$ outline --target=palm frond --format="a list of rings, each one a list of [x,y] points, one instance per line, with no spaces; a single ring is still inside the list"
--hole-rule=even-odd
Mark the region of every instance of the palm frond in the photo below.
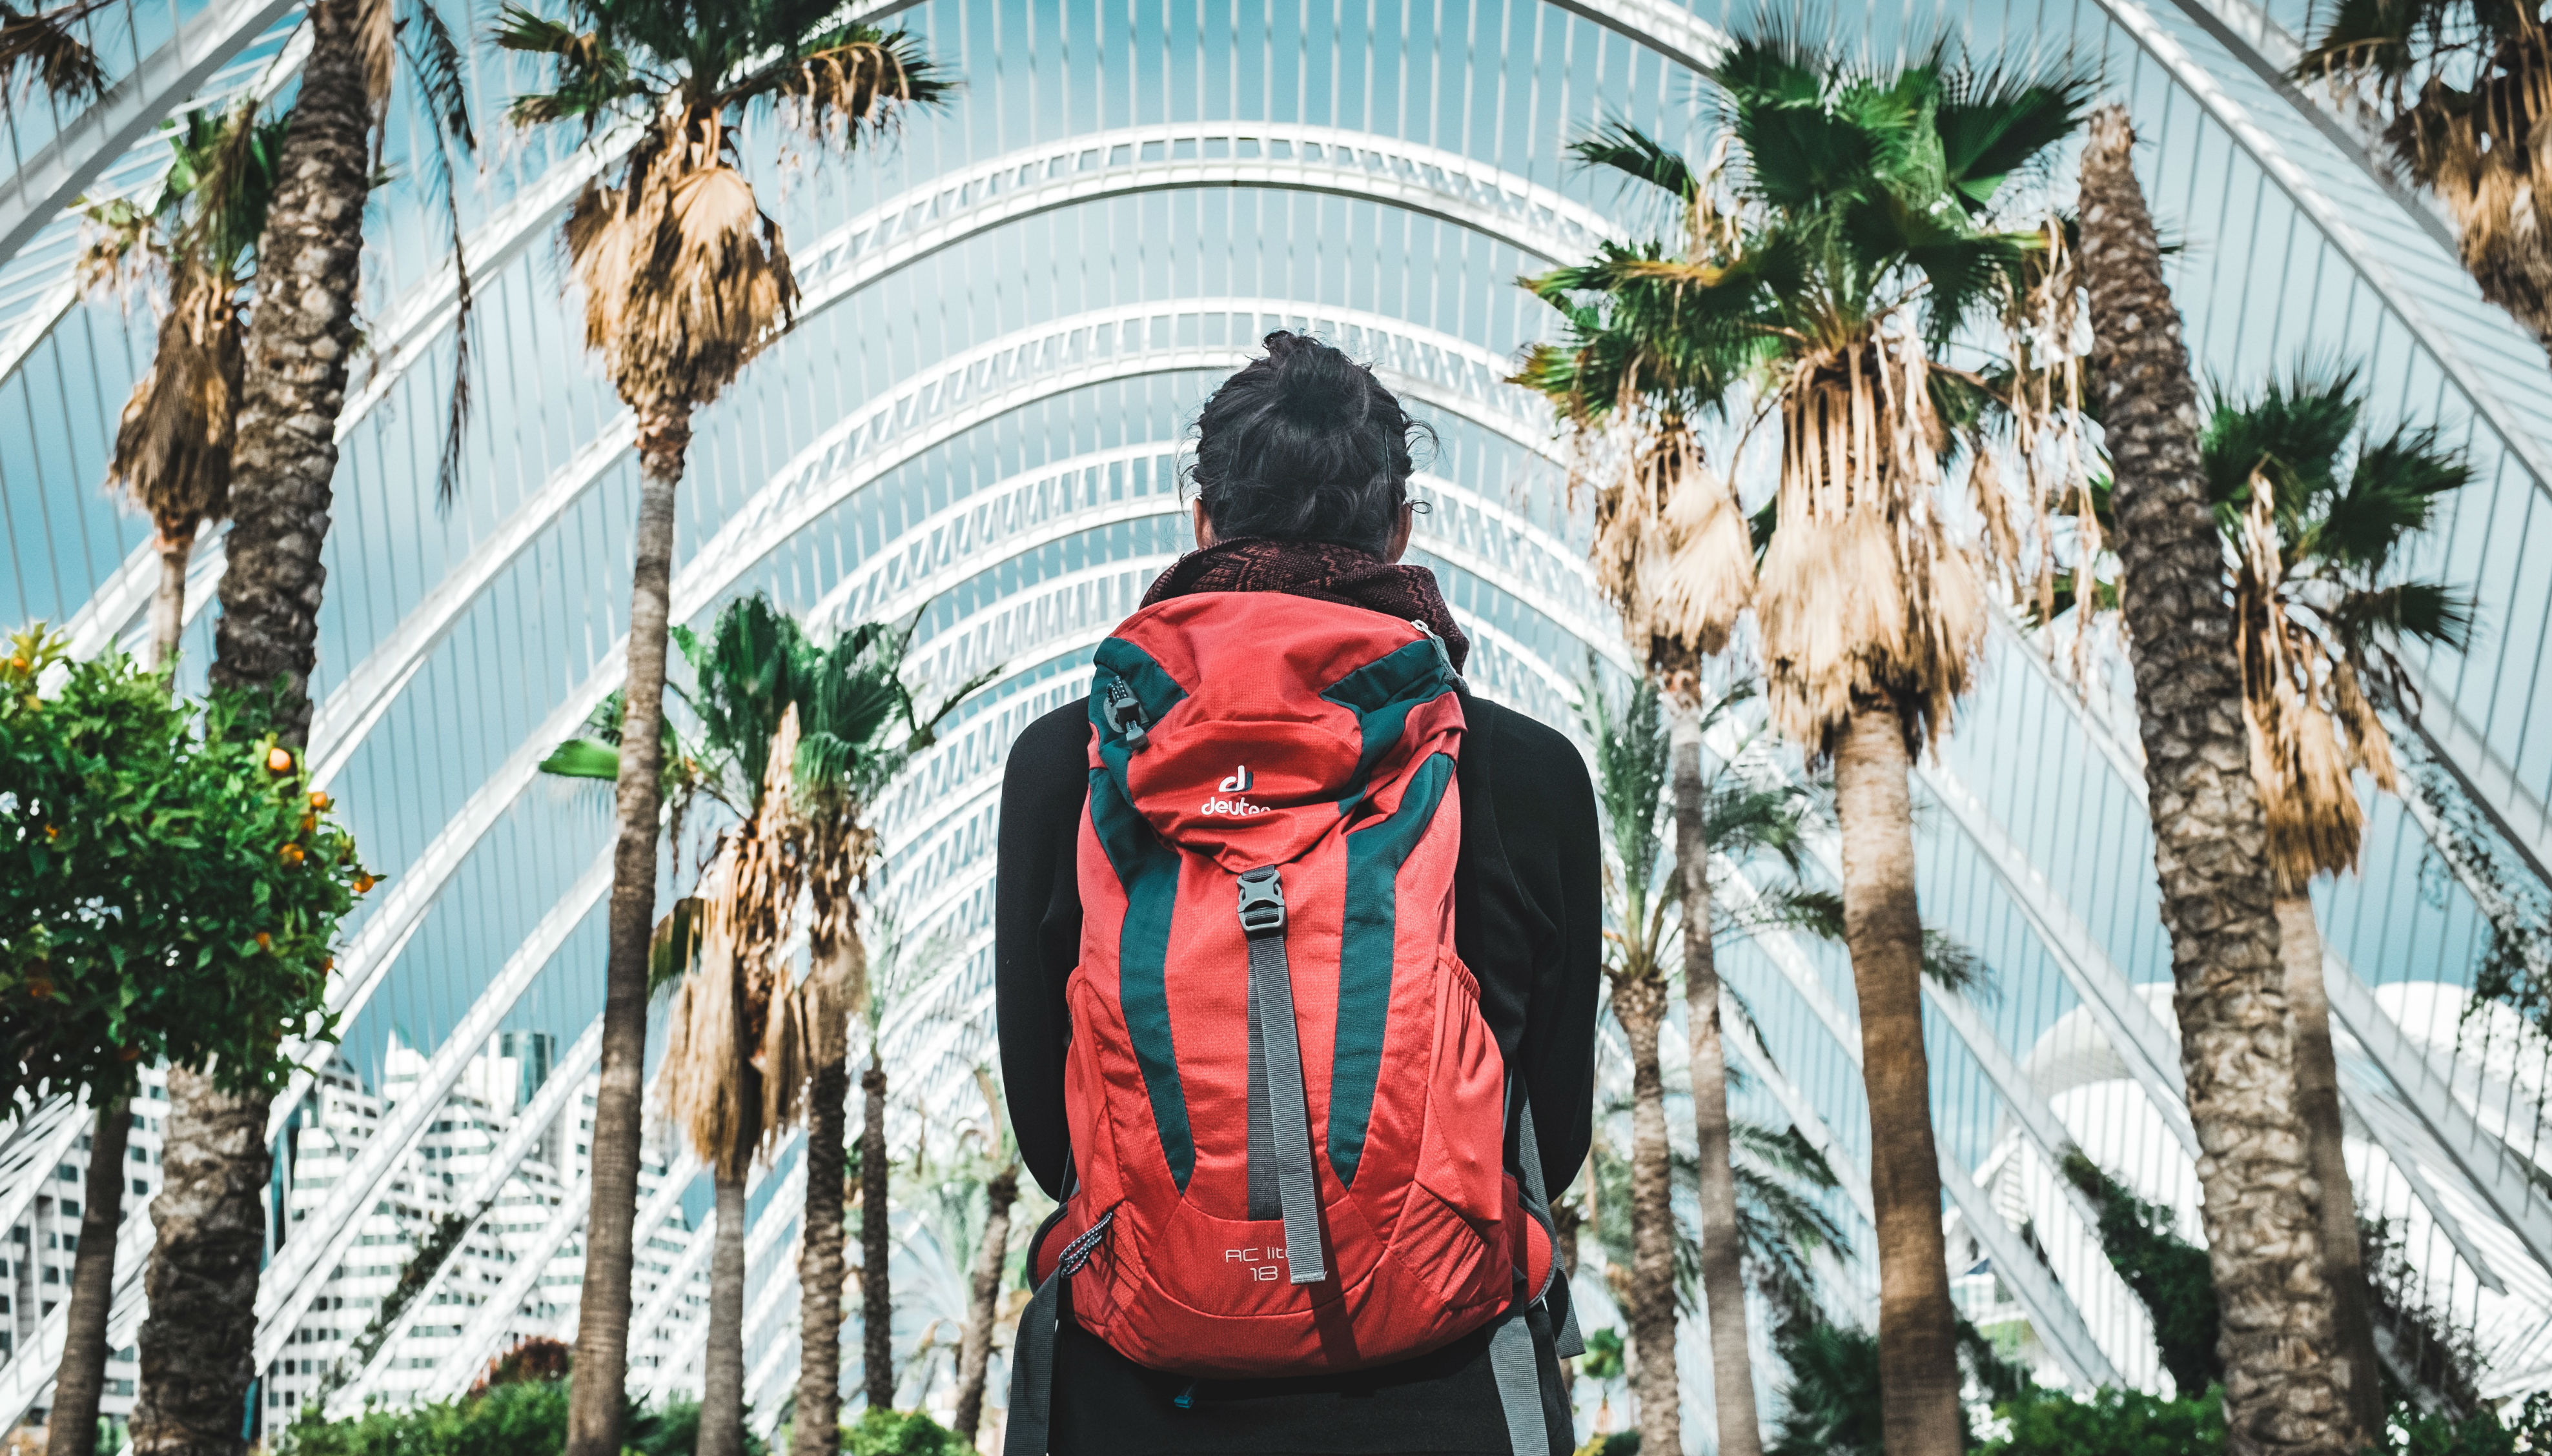
[[[2401,538],[2429,527],[2443,498],[2470,483],[2476,474],[2467,457],[2442,445],[2435,427],[2404,427],[2384,438],[2362,444],[2344,489],[2338,491],[2310,536],[2308,554],[2332,564],[2372,574],[2385,570]]]
[[[577,738],[562,742],[538,765],[538,772],[555,777],[606,780],[616,780],[618,774],[620,754],[616,745],[587,738]]]
[[[1795,931],[1840,945],[1845,935],[1845,914],[1841,895],[1833,891],[1792,885],[1781,885],[1759,890],[1754,905],[1735,918],[1736,927],[1747,931],[1771,930]]]
[[[2348,593],[2329,614],[2335,636],[2347,643],[2375,646],[2409,638],[2462,651],[2469,649],[2477,626],[2477,603],[2470,593],[2434,581],[2414,580]]]
[[[441,205],[455,286],[454,368],[437,468],[436,505],[447,511],[458,494],[462,457],[472,408],[472,367],[475,300],[465,248],[451,150],[475,151],[477,143],[468,106],[467,63],[462,51],[432,0],[417,0],[397,35],[397,45],[425,96],[430,138],[424,146],[431,194]]]
[[[1688,202],[1697,194],[1698,182],[1695,173],[1682,157],[1627,120],[1618,120],[1601,125],[1594,133],[1569,146],[1569,152],[1581,165],[1607,167],[1637,181],[1661,189],[1679,200]]]
[[[1973,69],[1954,66],[1944,77],[1933,119],[1952,187],[1970,212],[1984,213],[2008,179],[2047,165],[2059,145],[2079,130],[2098,84],[2097,71],[2067,56]]]
[[[52,96],[69,101],[92,100],[103,95],[107,84],[104,68],[93,49],[73,29],[102,7],[92,0],[79,0],[52,11],[24,11],[0,2],[0,107],[10,104],[23,89],[40,86]]]
[[[917,38],[901,31],[890,33],[857,24],[812,36],[780,60],[734,87],[740,99],[765,95],[777,98],[797,128],[813,140],[847,151],[896,122],[906,106],[941,106],[957,92],[959,81],[926,56]]]
[[[1940,989],[1989,1006],[1999,997],[1999,983],[1991,968],[1977,953],[1945,930],[1926,928],[1922,942],[1922,974]]]

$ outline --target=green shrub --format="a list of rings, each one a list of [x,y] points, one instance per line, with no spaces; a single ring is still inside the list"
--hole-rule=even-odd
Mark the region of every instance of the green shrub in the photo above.
[[[2009,1436],[1984,1445],[1985,1456],[2219,1456],[2225,1449],[2226,1432],[2219,1390],[2210,1390],[2195,1400],[2167,1400],[2138,1392],[2104,1388],[2084,1398],[2047,1389],[2029,1391],[1995,1407],[1997,1416],[2011,1424]]]
[[[556,1456],[565,1446],[568,1416],[568,1382],[558,1379],[499,1384],[461,1400],[403,1408],[376,1408],[340,1422],[318,1419],[315,1405],[283,1432],[275,1448],[292,1456]],[[640,1456],[693,1456],[698,1430],[698,1403],[677,1399],[658,1411],[633,1407],[624,1429],[624,1450]],[[744,1442],[745,1456],[768,1456],[767,1446],[747,1431]],[[928,1456],[941,1456],[937,1447],[914,1447]],[[900,1456],[904,1448],[879,1447]]]
[[[2536,1456],[2552,1450],[2552,1393],[2536,1392],[2504,1419],[2487,1407],[2460,1421],[2449,1415],[2423,1413],[2407,1404],[2393,1406],[2387,1433],[2387,1447],[2392,1456],[2515,1456],[2521,1452]]]
[[[565,1382],[541,1382],[496,1386],[480,1396],[401,1409],[376,1408],[347,1420],[330,1422],[315,1418],[316,1407],[288,1429],[281,1444],[295,1456],[557,1456],[567,1439],[568,1398]]]
[[[903,1412],[870,1407],[855,1423],[844,1428],[844,1456],[975,1456],[971,1445],[919,1411]]]

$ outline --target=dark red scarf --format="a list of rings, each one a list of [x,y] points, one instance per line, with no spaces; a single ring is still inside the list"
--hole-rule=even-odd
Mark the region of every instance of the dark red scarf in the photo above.
[[[1197,592],[1273,590],[1379,611],[1404,620],[1424,621],[1443,639],[1456,673],[1462,670],[1469,647],[1429,568],[1389,563],[1370,553],[1335,543],[1237,538],[1183,555],[1153,582],[1142,600],[1143,606]]]

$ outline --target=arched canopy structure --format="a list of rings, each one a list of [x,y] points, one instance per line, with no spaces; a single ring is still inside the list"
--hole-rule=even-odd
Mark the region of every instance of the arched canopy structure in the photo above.
[[[881,912],[947,949],[948,970],[888,1009],[883,1035],[915,1098],[897,1115],[900,1146],[927,1137],[916,1108],[960,1102],[991,1043],[990,905],[1002,758],[1021,725],[1082,692],[1091,650],[1187,540],[1176,489],[1182,434],[1204,394],[1273,327],[1314,328],[1368,360],[1437,430],[1418,547],[1478,643],[1474,686],[1568,728],[1585,682],[1633,669],[1584,564],[1585,533],[1544,409],[1502,379],[1547,320],[1512,278],[1660,225],[1648,204],[1572,167],[1565,144],[1613,115],[1701,146],[1710,121],[1695,75],[1724,47],[1730,16],[1708,0],[1539,0],[1428,7],[937,0],[881,7],[966,81],[961,100],[846,165],[792,170],[772,130],[749,128],[745,153],[793,246],[804,300],[794,326],[698,423],[681,518],[674,615],[691,623],[756,588],[822,622],[917,617],[914,662],[932,686],[1002,670],[882,802]],[[478,418],[457,506],[431,505],[436,411],[450,379],[455,295],[431,211],[407,179],[376,200],[366,260],[372,350],[344,415],[312,758],[389,876],[352,927],[332,995],[348,1019],[344,1065],[373,1086],[401,1068],[373,1139],[307,1180],[261,1288],[258,1353],[272,1420],[318,1386],[283,1367],[382,1205],[447,1134],[446,1099],[478,1095],[493,1036],[546,1035],[567,1050],[447,1196],[512,1268],[484,1289],[438,1274],[459,1322],[412,1307],[337,1401],[457,1392],[503,1336],[570,1321],[582,1188],[574,1134],[599,1000],[606,821],[595,802],[535,781],[538,761],[620,682],[633,476],[630,419],[581,354],[575,298],[551,242],[565,205],[629,145],[612,130],[572,148],[537,139],[495,150],[459,201],[479,301]],[[2481,472],[2422,551],[2422,568],[2474,587],[2488,631],[2472,654],[2421,653],[2408,736],[2434,773],[2410,804],[2375,804],[2364,869],[2320,904],[2362,1187],[2436,1267],[2436,1295],[2517,1373],[2552,1366],[2552,1337],[2513,1313],[2552,1300],[2552,1160],[2523,1116],[2542,1073],[2463,1050],[2454,1011],[2500,889],[2440,845],[2482,833],[2539,876],[2552,859],[2552,738],[2533,723],[2552,589],[2523,547],[2552,522],[2552,373],[2535,343],[2478,299],[2435,213],[2389,177],[2356,120],[2285,79],[2296,42],[2251,0],[2028,0],[1992,18],[1939,2],[1867,22],[1881,51],[1949,32],[1979,51],[2091,56],[2145,125],[2145,183],[2185,249],[2175,281],[2201,368],[2231,382],[2316,357],[2360,363],[2382,413],[2441,424]],[[2131,707],[2114,682],[2074,683],[2005,622],[1983,686],[1923,778],[1924,911],[1994,966],[2004,993],[1987,1003],[1929,988],[1948,1208],[2058,1374],[2082,1383],[2158,1381],[2149,1324],[2091,1246],[2080,1199],[2047,1172],[2068,1148],[2136,1149],[2135,1181],[2180,1197],[2194,1143],[2181,1098]],[[63,287],[70,197],[144,188],[173,116],[246,91],[289,99],[298,62],[289,4],[199,0],[151,19],[139,0],[105,99],[46,120],[14,115],[0,185],[0,615],[67,622],[83,654],[132,639],[151,587],[152,552],[98,490],[115,411],[149,354],[147,318]],[[1768,934],[1731,949],[1729,973],[1761,1031],[1737,1030],[1755,1114],[1796,1127],[1840,1166],[1833,1210],[1867,1250],[1866,1141],[1847,968],[1833,952]],[[650,1186],[635,1349],[662,1390],[684,1382],[706,1242],[686,1237],[693,1164],[672,1160]],[[789,1259],[804,1176],[790,1154],[756,1186],[747,1369],[766,1413],[796,1367]],[[0,1222],[24,1219],[80,1127],[58,1107],[28,1118],[0,1149]],[[61,1319],[23,1314],[0,1375],[0,1417],[41,1403]],[[293,1146],[339,1066],[315,1047],[273,1129]],[[149,1219],[128,1218],[113,1341],[130,1339]],[[472,102],[492,119],[521,61],[481,48]],[[190,602],[206,611],[223,558],[217,532],[200,543]],[[1867,1258],[1837,1275],[1844,1305],[1867,1296]],[[186,671],[200,676],[209,624],[194,621]],[[415,129],[392,118],[394,164]]]

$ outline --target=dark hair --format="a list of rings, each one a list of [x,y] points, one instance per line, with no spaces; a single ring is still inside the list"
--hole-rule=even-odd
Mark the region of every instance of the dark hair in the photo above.
[[[1223,383],[1201,411],[1192,476],[1217,536],[1331,542],[1382,555],[1395,531],[1414,468],[1412,442],[1433,432],[1410,420],[1397,398],[1364,367],[1336,349],[1309,336],[1281,330],[1264,337],[1267,357],[1247,364]]]

